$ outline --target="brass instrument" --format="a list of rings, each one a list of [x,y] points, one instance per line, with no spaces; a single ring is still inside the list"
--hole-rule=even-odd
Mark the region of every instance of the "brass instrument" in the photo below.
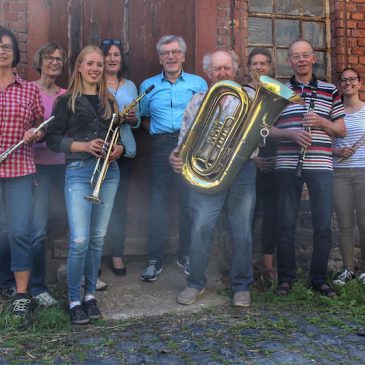
[[[100,190],[110,164],[109,159],[111,153],[114,145],[117,143],[120,133],[120,128],[121,124],[125,123],[127,116],[135,107],[141,99],[151,91],[155,87],[156,86],[152,85],[144,91],[145,92],[140,95],[129,104],[121,111],[117,114],[113,113],[112,117],[107,134],[104,141],[101,157],[98,158],[91,179],[90,184],[95,187],[91,195],[85,196],[85,199],[92,203],[97,204],[101,204],[103,203],[100,197]],[[102,158],[103,162],[101,168],[100,167]]]
[[[10,147],[0,155],[0,164],[8,158],[8,156],[24,144],[24,140],[21,140],[21,141],[14,145],[13,145]],[[34,131],[34,133],[36,133],[42,129],[50,122],[55,118],[55,116],[51,116],[50,118],[40,124]]]
[[[300,96],[281,83],[267,76],[251,75],[259,83],[254,99],[250,99],[243,87],[232,81],[227,80],[218,82],[212,86],[205,96],[194,120],[179,149],[179,153],[183,162],[182,173],[185,180],[195,188],[205,193],[214,193],[227,189],[242,167],[248,160],[262,138],[266,138],[272,125],[283,110],[290,102],[304,104]]]

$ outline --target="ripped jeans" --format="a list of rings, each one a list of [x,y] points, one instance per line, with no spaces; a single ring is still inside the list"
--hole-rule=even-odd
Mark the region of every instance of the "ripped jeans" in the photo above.
[[[91,185],[90,181],[96,162],[96,158],[90,158],[86,160],[70,162],[67,166],[65,180],[65,196],[70,232],[69,249],[68,253],[67,266],[68,296],[70,302],[77,301],[81,301],[81,284],[83,273],[85,276],[85,285],[84,290],[85,294],[93,294],[95,290],[105,236],[113,205],[115,196],[119,181],[119,168],[115,161],[111,163],[100,191],[100,198],[104,203],[99,205],[91,203],[84,198],[87,195],[91,195],[94,189]]]

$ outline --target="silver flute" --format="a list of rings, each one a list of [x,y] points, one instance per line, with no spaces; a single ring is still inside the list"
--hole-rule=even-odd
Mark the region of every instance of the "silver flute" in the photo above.
[[[24,140],[22,139],[21,141],[14,145],[13,145],[10,147],[0,155],[0,164],[8,158],[8,156],[24,144]],[[34,133],[36,133],[42,129],[50,122],[55,118],[55,116],[51,116],[50,118],[40,124],[34,131]]]

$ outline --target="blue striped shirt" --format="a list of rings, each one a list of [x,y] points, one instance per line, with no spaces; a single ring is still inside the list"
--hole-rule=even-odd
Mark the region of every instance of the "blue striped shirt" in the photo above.
[[[355,113],[351,114],[345,114],[345,123],[347,131],[346,137],[342,138],[336,138],[334,141],[334,147],[339,148],[349,147],[354,145],[365,133],[365,105],[362,109]],[[338,158],[334,160],[334,168],[365,168],[365,144],[362,144],[350,157],[345,159],[341,162],[337,162]]]

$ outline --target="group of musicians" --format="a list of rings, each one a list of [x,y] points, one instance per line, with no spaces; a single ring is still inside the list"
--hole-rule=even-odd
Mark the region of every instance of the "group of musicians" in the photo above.
[[[256,203],[256,176],[259,184],[257,201],[263,203],[265,221],[269,221],[272,230],[263,229],[263,248],[265,272],[270,280],[276,279],[272,256],[277,249],[277,295],[289,295],[296,277],[295,232],[303,184],[308,186],[313,227],[313,252],[309,276],[313,289],[330,298],[337,296],[328,281],[327,268],[332,243],[331,220],[335,187],[342,199],[349,197],[346,203],[334,200],[339,222],[341,247],[344,257],[344,269],[335,280],[338,285],[355,278],[352,235],[356,207],[363,257],[361,271],[365,273],[365,220],[360,199],[354,197],[364,189],[364,147],[353,145],[365,132],[364,103],[359,99],[360,77],[354,69],[347,69],[339,76],[345,108],[335,85],[319,80],[313,73],[313,66],[317,60],[313,47],[307,40],[297,40],[288,47],[288,61],[294,73],[287,85],[302,97],[303,104],[289,104],[270,130],[267,147],[255,150],[225,190],[208,194],[191,188],[180,176],[184,161],[179,156],[179,148],[192,123],[208,89],[204,78],[182,71],[187,46],[182,36],[166,35],[157,42],[156,49],[162,69],[161,73],[144,81],[140,86],[141,102],[123,114],[120,128],[121,136],[115,144],[109,145],[107,136],[116,116],[137,98],[137,88],[133,82],[125,78],[127,69],[121,40],[104,38],[99,46],[85,46],[78,55],[67,91],[55,84],[65,65],[66,53],[56,42],[48,43],[39,49],[34,58],[34,65],[41,75],[37,81],[27,82],[13,71],[20,59],[18,42],[10,30],[0,26],[0,155],[4,157],[0,164],[0,281],[2,293],[11,299],[11,311],[15,316],[26,317],[30,311],[32,298],[41,306],[56,304],[45,283],[44,245],[46,237],[50,181],[55,180],[63,185],[70,232],[67,265],[67,280],[70,319],[73,324],[84,324],[101,317],[95,295],[105,235],[110,235],[112,243],[112,269],[115,275],[126,275],[123,259],[128,187],[131,171],[131,160],[137,152],[132,130],[142,123],[149,131],[151,139],[151,153],[149,157],[151,172],[150,223],[148,239],[148,262],[140,277],[144,281],[155,281],[163,269],[163,255],[168,228],[167,205],[170,198],[168,192],[173,185],[180,198],[180,233],[177,263],[187,275],[187,287],[177,296],[177,303],[184,305],[192,304],[202,295],[207,284],[206,271],[214,230],[221,212],[225,210],[232,239],[228,281],[233,294],[232,305],[246,308],[251,304],[250,285],[253,281],[252,258],[252,228]],[[212,86],[219,80],[235,80],[240,60],[233,51],[219,50],[203,56],[203,69]],[[272,59],[267,49],[253,49],[249,56],[249,70],[262,75],[270,75]],[[95,165],[102,161],[109,155],[102,179],[99,198],[103,204],[92,204],[86,198],[96,193],[89,180],[95,173]],[[253,98],[259,82],[253,78],[242,87]],[[224,103],[224,115],[235,109],[235,101],[228,98]],[[333,171],[333,153],[344,161],[335,163],[335,175]],[[20,140],[22,145],[10,153],[5,152]],[[300,157],[303,163],[301,174],[296,173]],[[52,116],[46,128],[36,128]],[[353,178],[355,187],[350,191]]]

